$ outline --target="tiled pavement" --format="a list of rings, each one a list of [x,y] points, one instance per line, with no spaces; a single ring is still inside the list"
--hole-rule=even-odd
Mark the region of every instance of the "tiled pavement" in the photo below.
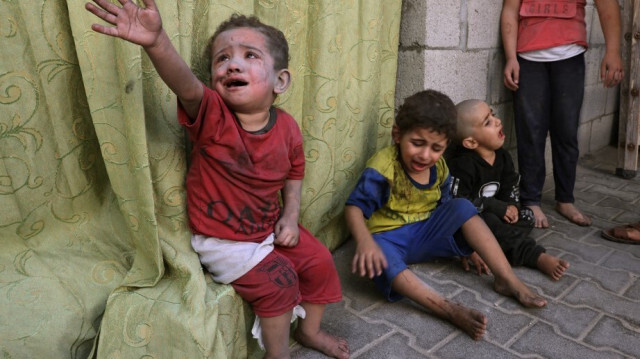
[[[532,235],[552,254],[568,260],[571,266],[561,280],[554,282],[536,270],[515,267],[516,274],[536,291],[548,299],[548,306],[542,309],[525,309],[513,300],[497,294],[492,289],[492,278],[462,271],[459,261],[446,260],[412,266],[413,270],[429,284],[447,297],[483,312],[489,319],[487,332],[482,340],[475,342],[447,322],[435,318],[407,300],[391,304],[384,301],[371,282],[350,273],[350,263],[355,246],[351,240],[334,252],[334,257],[342,280],[344,298],[342,302],[328,306],[323,323],[325,330],[348,339],[353,358],[580,358],[640,358],[640,245],[629,245],[606,241],[600,237],[601,230],[616,225],[640,220],[640,176],[627,180],[614,176],[617,158],[615,148],[607,148],[580,160],[575,194],[577,205],[594,218],[593,226],[586,228],[572,225],[554,211],[552,182],[550,178],[542,201],[551,225],[547,230],[534,229]],[[292,357],[299,359],[324,358],[321,354],[295,344],[292,349]]]

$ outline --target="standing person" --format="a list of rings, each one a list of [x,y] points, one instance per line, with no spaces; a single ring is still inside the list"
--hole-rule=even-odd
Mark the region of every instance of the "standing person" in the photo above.
[[[448,96],[433,90],[426,90],[408,97],[398,112],[392,131],[393,144],[379,151],[370,158],[364,171],[346,203],[345,214],[348,227],[357,245],[352,264],[352,272],[372,278],[387,300],[394,301],[407,297],[458,327],[475,340],[481,339],[486,329],[487,318],[480,312],[449,301],[431,288],[408,268],[408,264],[424,262],[440,257],[470,256],[475,250],[495,276],[494,290],[501,294],[514,297],[524,306],[538,308],[546,305],[546,300],[533,292],[517,278],[492,234],[470,201],[461,198],[453,199],[450,192],[451,176],[442,155],[456,131],[456,109]]]
[[[347,341],[330,335],[319,328],[326,304],[341,301],[341,289],[335,266],[329,250],[298,223],[302,179],[304,175],[304,158],[301,133],[294,119],[285,112],[272,106],[277,95],[285,92],[290,83],[288,44],[282,32],[260,22],[257,18],[234,15],[220,25],[210,40],[211,50],[211,89],[199,81],[177,52],[163,28],[160,14],[153,0],[143,0],[144,9],[129,0],[119,0],[122,8],[105,0],[94,0],[97,5],[86,3],[88,10],[114,27],[92,25],[94,31],[121,38],[143,47],[160,76],[178,97],[178,120],[186,129],[193,143],[192,160],[186,179],[187,203],[190,226],[193,232],[192,245],[216,281],[231,284],[241,297],[248,301],[259,319],[267,358],[289,358],[289,329],[294,307],[300,304],[307,314],[300,321],[294,337],[302,344],[332,357],[345,359],[350,356]],[[280,193],[283,201],[282,208],[279,201]]]
[[[542,190],[546,174],[544,157],[546,137],[550,133],[555,191],[556,211],[573,223],[583,226],[591,225],[592,220],[575,206],[573,193],[576,179],[576,170],[579,154],[577,133],[583,97],[585,70],[584,53],[588,47],[585,20],[585,0],[504,0],[501,17],[501,31],[506,61],[504,72],[504,85],[514,92],[514,112],[517,142],[519,171],[522,176],[521,189],[522,204],[532,209],[535,217],[535,227],[548,228],[548,220],[541,208]],[[605,39],[606,49],[601,65],[601,79],[605,88],[619,84],[624,75],[620,53],[620,13],[617,0],[594,0]]]
[[[457,105],[457,142],[452,151],[445,154],[453,179],[452,191],[454,196],[466,198],[473,202],[479,213],[495,236],[511,266],[526,266],[540,271],[555,280],[559,280],[570,265],[567,261],[546,253],[546,249],[529,236],[534,224],[533,212],[528,208],[521,208],[519,201],[519,186],[520,176],[515,170],[511,156],[503,147],[506,138],[501,121],[485,101],[472,99],[463,101]]]

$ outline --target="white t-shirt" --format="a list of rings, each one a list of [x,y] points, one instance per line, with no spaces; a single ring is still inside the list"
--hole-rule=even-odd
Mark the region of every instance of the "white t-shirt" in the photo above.
[[[580,45],[574,44],[569,44],[565,45],[562,45],[545,49],[522,52],[517,55],[525,59],[530,61],[541,62],[549,62],[562,60],[570,58],[580,54],[586,51],[586,48]]]

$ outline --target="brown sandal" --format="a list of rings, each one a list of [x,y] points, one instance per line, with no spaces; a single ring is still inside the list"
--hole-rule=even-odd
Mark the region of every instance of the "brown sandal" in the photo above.
[[[601,236],[605,239],[615,242],[623,243],[628,244],[640,244],[640,222],[631,224],[616,227],[601,231]]]

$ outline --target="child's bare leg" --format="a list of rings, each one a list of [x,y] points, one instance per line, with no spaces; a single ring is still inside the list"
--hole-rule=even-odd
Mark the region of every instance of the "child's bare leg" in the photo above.
[[[289,347],[289,332],[292,314],[292,310],[286,313],[275,317],[260,317],[260,323],[262,331],[262,337],[266,352],[264,358],[269,359],[273,358],[284,359],[290,358]]]
[[[452,302],[442,296],[431,288],[413,273],[409,269],[405,269],[404,271],[397,275],[392,284],[393,289],[397,292],[416,302],[429,310],[439,317],[448,321],[463,331],[473,339],[478,340],[482,337],[486,329],[487,318],[480,311],[465,307],[458,303]]]
[[[296,330],[294,334],[295,339],[302,345],[318,351],[332,358],[347,359],[350,355],[348,343],[344,338],[336,337],[326,332],[319,327],[322,319],[326,305],[324,304],[315,304],[304,302],[300,304],[305,309],[306,315],[304,319],[300,319]]]
[[[546,300],[533,292],[516,276],[491,231],[479,216],[475,215],[462,225],[462,230],[463,234],[468,243],[480,256],[485,262],[495,277],[494,290],[501,294],[515,297],[520,303],[526,307],[542,307],[546,305]]]
[[[537,260],[537,268],[542,272],[548,275],[554,280],[558,280],[562,277],[564,273],[569,267],[569,263],[564,260],[546,253],[541,253]]]
[[[529,206],[528,206],[532,211],[534,215],[535,223],[535,228],[547,228],[549,227],[548,220],[546,216],[539,205],[531,205]]]

